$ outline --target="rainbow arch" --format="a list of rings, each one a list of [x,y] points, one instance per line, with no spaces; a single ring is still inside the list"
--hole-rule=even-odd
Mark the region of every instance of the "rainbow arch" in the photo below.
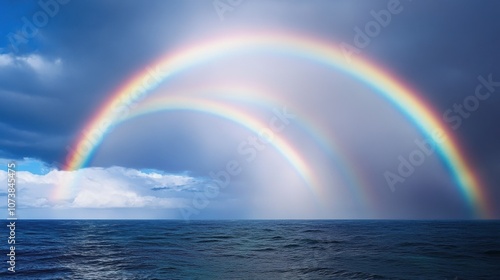
[[[102,139],[117,118],[133,104],[155,89],[159,84],[192,67],[225,56],[246,53],[252,51],[276,52],[281,55],[290,55],[313,61],[340,71],[371,87],[379,95],[390,103],[409,119],[425,136],[433,139],[434,132],[440,132],[447,136],[447,140],[441,143],[436,142],[437,151],[448,168],[460,191],[465,200],[477,216],[484,217],[489,217],[491,213],[491,206],[487,199],[486,192],[474,170],[467,162],[458,144],[457,140],[452,137],[452,133],[433,110],[431,106],[412,89],[380,67],[364,59],[352,58],[348,63],[341,50],[326,42],[304,36],[273,32],[248,33],[223,37],[199,43],[194,46],[182,49],[177,52],[169,53],[152,64],[152,67],[138,73],[114,93],[108,101],[99,109],[97,114],[88,123],[84,130]],[[88,146],[85,136],[76,140],[75,151],[69,155],[65,169],[74,170],[83,167],[89,160],[98,143]],[[152,74],[151,69],[155,71],[159,69],[160,74]]]

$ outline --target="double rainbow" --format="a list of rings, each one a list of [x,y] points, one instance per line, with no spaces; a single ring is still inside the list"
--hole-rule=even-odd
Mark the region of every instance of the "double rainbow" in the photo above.
[[[129,110],[130,106],[152,92],[160,83],[172,78],[176,75],[193,67],[222,57],[258,51],[289,55],[310,60],[342,72],[369,86],[378,94],[401,112],[429,139],[433,139],[435,133],[439,132],[446,136],[446,141],[440,143],[436,142],[436,150],[444,161],[464,198],[478,217],[489,217],[491,211],[484,188],[474,170],[467,162],[453,134],[431,107],[412,89],[380,67],[363,59],[355,58],[348,62],[341,51],[329,43],[306,37],[274,32],[272,33],[248,33],[211,40],[166,55],[153,64],[144,71],[138,73],[114,93],[85,127],[87,134],[98,140],[90,143],[86,134],[76,140],[75,150],[67,157],[66,170],[74,170],[84,167],[91,158],[93,153],[106,134],[125,110]],[[299,154],[283,142],[277,144],[278,148],[305,179],[311,181],[312,175],[305,162],[301,161]],[[60,186],[56,191],[56,196],[63,191],[68,186]],[[159,73],[151,73],[159,69]],[[242,119],[244,123],[249,119]]]

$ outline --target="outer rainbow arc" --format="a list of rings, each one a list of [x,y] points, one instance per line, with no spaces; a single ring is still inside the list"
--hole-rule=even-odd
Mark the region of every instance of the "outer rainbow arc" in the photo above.
[[[321,63],[339,70],[373,87],[382,96],[389,101],[410,119],[426,136],[431,137],[434,131],[443,131],[450,139],[452,135],[440,119],[422,99],[417,98],[417,94],[380,68],[365,60],[353,59],[350,63],[345,60],[341,51],[321,41],[303,36],[298,36],[275,33],[247,33],[243,35],[237,35],[216,40],[211,40],[166,56],[161,59],[154,65],[170,74],[160,79],[165,79],[188,68],[206,61],[213,60],[218,57],[248,51],[262,50],[267,51],[279,50],[280,52],[306,58]],[[460,190],[470,206],[482,217],[488,217],[491,212],[490,205],[486,196],[486,192],[477,177],[460,152],[456,140],[448,139],[446,143],[438,144],[438,151],[450,169],[454,178],[457,182]],[[148,93],[152,87],[144,91],[142,84],[145,77],[149,78],[147,73],[141,72],[114,95],[99,111],[98,115],[89,122],[86,130],[91,133],[100,129],[103,121],[113,122],[116,117],[116,109],[130,104]],[[76,147],[76,152],[70,155],[66,169],[71,170],[77,169],[85,165],[94,150],[84,151],[85,139],[78,139]]]

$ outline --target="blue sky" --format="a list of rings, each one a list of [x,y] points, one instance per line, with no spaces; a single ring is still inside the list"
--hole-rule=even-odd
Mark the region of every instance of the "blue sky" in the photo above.
[[[288,108],[292,114],[306,116],[293,119],[279,135],[303,154],[318,183],[317,189],[311,189],[283,157],[270,144],[258,149],[254,160],[248,161],[237,149],[255,133],[230,121],[200,112],[182,111],[149,114],[121,124],[108,133],[86,167],[72,172],[62,170],[69,149],[81,135],[83,127],[110,96],[133,75],[164,55],[211,38],[224,38],[227,34],[270,31],[308,35],[339,46],[343,43],[356,45],[356,34],[382,12],[399,3],[399,12],[355,54],[372,60],[418,91],[450,125],[478,176],[483,180],[493,205],[499,201],[500,150],[497,125],[500,88],[492,88],[491,96],[481,102],[473,112],[460,113],[455,105],[462,106],[475,91],[480,76],[500,82],[497,27],[500,23],[496,13],[500,5],[492,0],[473,4],[467,1],[242,1],[237,6],[225,1],[63,1],[1,1],[0,8],[4,15],[0,20],[0,168],[0,184],[5,186],[1,194],[6,194],[6,163],[17,161],[19,216],[25,218],[169,218],[184,219],[294,218],[473,218],[448,169],[436,154],[431,157],[392,192],[383,173],[397,169],[400,155],[408,156],[415,148],[415,140],[425,137],[417,128],[370,88],[349,76],[296,57],[266,53],[221,57],[214,62],[198,65],[162,84],[150,94],[151,99],[202,88],[218,88],[229,84],[236,88],[267,89],[269,94],[248,94],[246,104],[236,92],[210,98],[235,106],[264,123],[274,116],[273,110]],[[304,124],[306,117],[319,127],[327,140],[336,142],[345,163],[329,155]],[[211,188],[210,172],[224,171],[230,161],[241,163],[241,169],[224,188]],[[64,193],[55,200],[53,194],[61,185]],[[275,103],[264,100],[262,96],[274,97]],[[495,217],[500,217],[500,209],[493,209]],[[351,183],[354,176],[362,187]],[[353,168],[355,176],[345,173]],[[0,206],[5,207],[6,201],[0,200]]]

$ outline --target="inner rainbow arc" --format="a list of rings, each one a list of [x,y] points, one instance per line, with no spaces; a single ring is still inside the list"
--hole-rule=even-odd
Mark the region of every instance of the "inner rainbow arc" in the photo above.
[[[143,103],[137,108],[124,118],[119,120],[114,124],[116,125],[137,117],[156,112],[175,111],[179,110],[192,111],[196,111],[209,114],[220,117],[227,120],[238,124],[259,135],[264,128],[272,132],[273,137],[269,144],[273,146],[291,165],[309,187],[314,189],[313,194],[321,193],[321,189],[317,187],[318,184],[311,168],[293,145],[280,136],[278,132],[274,132],[264,123],[259,121],[254,117],[241,111],[234,107],[225,104],[203,99],[180,96],[167,96],[165,97],[153,99]]]

